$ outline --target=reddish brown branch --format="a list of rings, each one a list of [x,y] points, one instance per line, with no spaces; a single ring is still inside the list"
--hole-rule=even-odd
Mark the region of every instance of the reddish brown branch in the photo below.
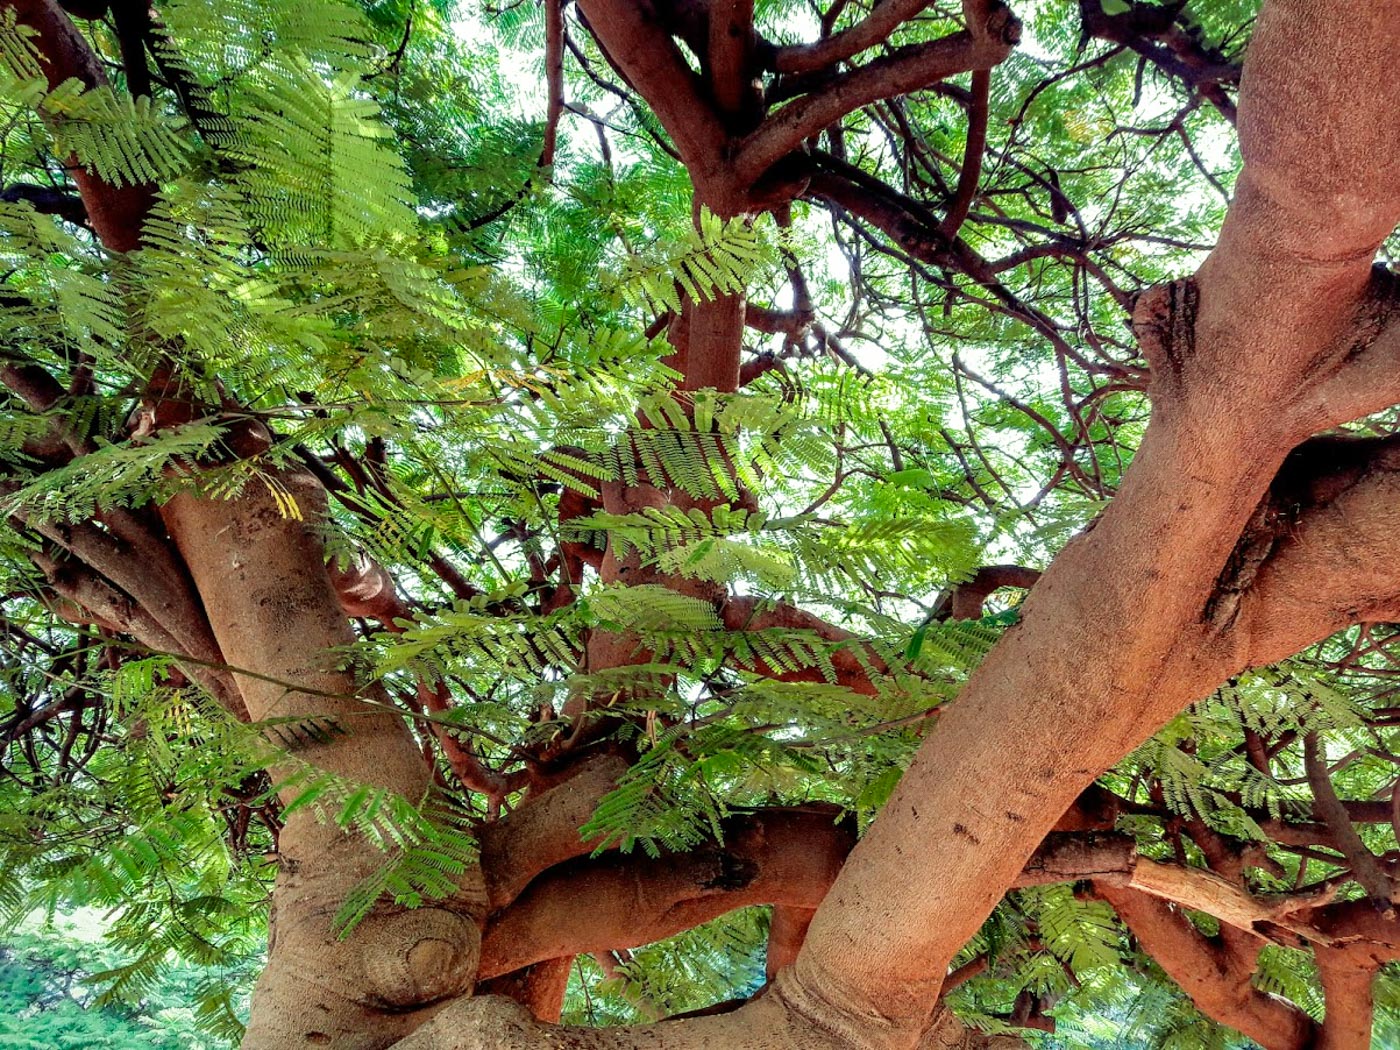
[[[82,610],[80,622],[93,622],[114,633],[128,635],[153,652],[179,657],[192,655],[185,651],[179,640],[133,598],[123,593],[85,565],[71,560],[62,562],[36,552],[30,558],[44,575],[53,592]],[[186,662],[180,664],[182,672],[205,689],[227,710],[241,720],[248,721],[249,711],[231,674],[203,663]]]
[[[103,87],[107,81],[98,58],[61,8],[52,0],[10,0],[19,22],[35,30],[47,82],[51,91],[69,79],[76,79],[87,88]],[[102,179],[70,158],[68,164],[94,231],[105,247],[115,252],[127,252],[139,246],[141,228],[154,202],[154,188],[148,184],[117,186]]]
[[[569,978],[574,962],[574,956],[565,957],[543,960],[517,971],[496,977],[478,986],[475,994],[502,995],[521,1003],[539,1022],[558,1023],[563,1006]]]
[[[1225,88],[1239,86],[1241,64],[1232,60],[1177,23],[1176,18],[1185,3],[1133,4],[1129,10],[1110,15],[1100,0],[1079,0],[1084,35],[1126,46],[1165,73],[1182,81],[1189,90],[1208,100],[1232,124],[1236,119],[1236,106]]]
[[[935,618],[972,619],[981,618],[986,599],[997,590],[1008,587],[1027,589],[1033,588],[1040,576],[1040,570],[1010,564],[986,566],[979,568],[970,580],[957,585],[939,601],[934,613]]]
[[[885,673],[889,668],[863,641],[859,635],[836,626],[811,613],[791,605],[770,603],[753,597],[735,596],[725,601],[720,611],[725,628],[731,631],[759,631],[778,628],[790,630],[810,631],[822,640],[834,644],[830,659],[837,683],[864,695],[877,695],[878,688],[871,675]],[[754,668],[758,673],[779,681],[825,681],[821,668],[805,668],[795,672],[760,664]]]
[[[1352,875],[1373,901],[1389,906],[1394,891],[1392,882],[1382,869],[1378,860],[1361,839],[1334,788],[1318,735],[1316,732],[1304,734],[1303,747],[1306,776],[1313,795],[1313,806],[1318,818],[1326,824],[1350,866]]]
[[[115,534],[86,523],[66,523],[43,521],[32,526],[37,532],[65,549],[94,572],[128,595],[149,619],[163,630],[174,646],[173,650],[211,667],[222,663],[222,658],[203,610],[187,573],[165,544],[148,543],[135,550]],[[142,638],[143,644],[154,645],[152,641]]]
[[[776,903],[811,909],[819,904],[855,841],[850,825],[834,823],[834,810],[816,806],[797,809],[770,809],[727,821],[724,843],[655,859],[619,854],[566,863],[536,879],[512,905],[489,920],[483,940],[480,973],[485,979],[540,960],[594,950],[632,947],[667,937],[741,906]]]
[[[814,914],[812,909],[783,905],[775,905],[772,910],[765,964],[766,978],[771,981],[779,971],[794,961],[800,949]]]
[[[805,140],[830,126],[844,116],[876,101],[927,88],[959,72],[987,69],[1002,61],[1019,39],[1020,26],[1004,5],[995,5],[978,33],[963,31],[933,41],[899,48],[849,73],[836,76],[817,91],[794,100],[770,116],[761,127],[740,144],[734,162],[737,179],[746,186],[754,182],[779,160],[798,149]]]
[[[1097,892],[1112,905],[1144,948],[1206,1015],[1241,1032],[1269,1050],[1305,1050],[1313,1036],[1313,1023],[1304,1013],[1284,1001],[1257,991],[1251,984],[1255,958],[1247,954],[1230,953],[1201,934],[1181,911],[1166,901],[1126,887],[1100,884]],[[1261,941],[1254,941],[1254,951],[1263,946]]]
[[[687,65],[650,0],[579,0],[578,6],[609,59],[647,103],[668,132],[697,185],[713,175],[722,162],[727,135],[696,74]]]
[[[553,165],[555,156],[558,128],[565,104],[563,69],[564,35],[563,12],[563,0],[545,0],[546,30],[545,66],[548,99],[544,137],[538,166],[545,169]]]
[[[1319,1038],[1315,1044],[1316,1050],[1370,1050],[1372,1043],[1372,1030],[1374,1011],[1374,976],[1383,961],[1370,954],[1359,946],[1341,950],[1320,948],[1314,952],[1325,997],[1325,1016]]]
[[[367,555],[360,554],[354,562],[345,566],[334,564],[328,567],[331,583],[341,607],[347,616],[376,619],[391,633],[402,634],[406,624],[413,619],[412,609],[397,594],[393,579],[385,569]],[[454,736],[450,728],[437,720],[428,723],[441,748],[448,765],[465,787],[486,795],[493,809],[517,786],[514,780],[492,770]],[[433,715],[446,715],[454,706],[449,688],[443,680],[431,681],[420,674],[416,688],[417,700],[424,710]]]
[[[980,69],[973,72],[971,83],[971,102],[968,127],[962,165],[956,191],[938,231],[949,242],[955,238],[967,216],[976,193],[981,173],[987,133],[991,69]]]
[[[598,843],[584,840],[578,831],[591,817],[600,799],[614,788],[629,764],[618,756],[602,755],[579,765],[564,783],[531,797],[503,821],[485,826],[480,833],[481,861],[491,907],[499,909],[511,903],[536,876],[556,865],[590,852]]]
[[[918,15],[928,6],[931,0],[888,0],[884,3],[875,5],[868,16],[847,29],[813,43],[787,46],[778,49],[771,63],[778,73],[807,73],[833,66],[840,62],[881,43],[903,23]]]
[[[754,40],[753,20],[754,8],[753,0],[712,0],[708,10],[707,71],[711,92],[720,111],[730,117],[739,114],[749,100],[752,80],[751,65]]]

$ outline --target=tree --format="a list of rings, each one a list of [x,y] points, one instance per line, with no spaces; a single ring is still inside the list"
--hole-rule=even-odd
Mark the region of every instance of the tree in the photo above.
[[[121,962],[104,951],[94,952],[91,929],[42,927],[19,932],[0,956],[0,1000],[4,1005],[0,1036],[6,1046],[31,1050],[140,1050],[144,1048],[213,1050],[227,1044],[229,1031],[241,1028],[232,1012],[223,1014],[222,1023],[213,1018],[195,1018],[189,988],[218,977],[198,970],[169,974],[170,980],[142,989],[140,1006],[136,1010],[102,992],[92,979],[94,962],[104,969]]]
[[[1071,1017],[1075,998],[1105,1016],[1168,976],[1202,1013],[1269,1048],[1366,1046],[1394,1004],[1396,783],[1390,697],[1399,584],[1387,553],[1397,482],[1395,275],[1375,261],[1400,214],[1396,9],[1277,0],[1200,9],[1123,0],[1027,5],[1024,24],[1000,0],[966,0],[956,13],[911,0],[852,7],[594,0],[495,15],[513,50],[473,52],[440,9],[417,4],[4,3],[4,472],[8,897],[13,908],[80,898],[122,904],[118,928],[146,974],[173,953],[212,963],[245,944],[275,866],[269,959],[255,991],[245,1047],[971,1047]],[[763,989],[692,1016],[605,1030],[555,1026],[575,958],[627,974],[624,950],[698,928],[689,947],[734,956],[766,938]],[[542,51],[543,126],[504,119],[505,67],[528,46]],[[636,1020],[674,1011],[643,995]]]

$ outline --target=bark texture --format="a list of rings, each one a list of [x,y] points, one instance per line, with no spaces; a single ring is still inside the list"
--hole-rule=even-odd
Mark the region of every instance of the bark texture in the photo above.
[[[164,507],[165,522],[194,579],[219,642],[254,720],[287,719],[279,738],[296,737],[299,718],[323,729],[307,735],[298,756],[358,783],[374,784],[416,801],[428,790],[429,772],[401,717],[382,694],[358,695],[353,675],[336,665],[335,653],[354,640],[327,572],[321,542],[306,522],[284,516],[268,491],[247,493],[235,503],[180,495]],[[354,887],[384,863],[384,855],[358,835],[346,833],[305,808],[294,811],[281,833],[268,965],[258,982],[244,1047],[283,1050],[295,1047],[380,1047],[414,1028],[435,1005],[474,989],[480,945],[479,922],[487,894],[478,868],[471,872],[457,898],[418,910],[378,909],[364,920],[351,939],[341,940],[333,933],[333,916]],[[306,473],[289,472],[280,479],[309,518],[324,510],[322,488]]]
[[[787,1050],[971,1050],[1004,1045],[968,1032],[937,1005],[950,962],[1010,886],[1088,878],[1200,1006],[1274,1050],[1368,1045],[1374,971],[1400,952],[1393,914],[1316,899],[1261,900],[1221,873],[1152,865],[1115,837],[1052,837],[1055,828],[1109,827],[1084,794],[1098,775],[1184,707],[1242,669],[1276,660],[1349,624],[1400,618],[1400,573],[1390,551],[1400,515],[1400,444],[1314,435],[1400,401],[1400,316],[1394,279],[1371,268],[1377,247],[1400,217],[1399,7],[1392,2],[1336,7],[1318,0],[1267,0],[1240,79],[1239,132],[1245,164],[1217,246],[1195,276],[1144,293],[1135,305],[1135,332],[1151,366],[1152,422],[1113,504],[1041,574],[994,566],[951,597],[943,615],[976,615],[992,589],[1033,586],[1020,618],[939,721],[893,796],[862,842],[820,810],[774,811],[736,818],[723,845],[645,863],[593,851],[577,830],[626,767],[627,755],[601,753],[597,698],[574,698],[577,733],[531,771],[521,808],[482,833],[482,867],[469,870],[456,897],[412,912],[381,905],[343,942],[330,919],[352,887],[384,860],[372,847],[299,809],[282,831],[269,964],[255,992],[249,1050],[636,1048]],[[725,217],[783,208],[802,195],[836,203],[888,232],[924,261],[955,260],[994,287],[996,273],[956,238],[974,195],[978,163],[970,155],[942,222],[893,193],[877,194],[838,158],[810,158],[806,142],[858,108],[971,71],[969,152],[985,136],[987,75],[1018,41],[1019,23],[995,0],[964,2],[965,30],[859,61],[926,6],[918,0],[888,0],[846,29],[800,47],[760,48],[749,2],[714,2],[700,17],[644,0],[580,0],[579,7],[613,65],[654,110],[693,177],[697,200]],[[155,639],[199,665],[227,664],[210,688],[251,718],[332,730],[304,733],[293,758],[419,800],[433,775],[405,722],[379,690],[362,690],[332,655],[354,639],[347,617],[381,608],[392,581],[331,578],[318,534],[253,486],[234,502],[180,495],[141,530],[117,522],[45,536],[97,570],[61,594],[95,622]],[[554,1027],[571,956],[635,945],[752,903],[775,904],[772,981],[761,996],[732,1012],[598,1032]],[[736,390],[748,303],[724,296],[689,304],[668,324],[685,389]],[[1315,944],[1329,1008],[1323,1030],[1242,982],[1260,943],[1282,930]],[[1234,72],[1167,28],[1095,15],[1086,31],[1127,44],[1166,68],[1176,62],[1227,117]],[[9,0],[49,60],[50,81],[103,82],[99,61],[53,0]],[[81,170],[74,176],[92,229],[114,253],[136,249],[154,188],[112,186]],[[610,549],[597,562],[605,581],[661,583],[713,603],[727,626],[806,623],[801,609],[771,608],[648,572]],[[609,486],[602,502],[613,513],[681,502],[658,485]],[[588,645],[591,672],[641,660],[634,639],[599,632]],[[750,86],[763,70],[818,75],[776,110]],[[310,519],[324,511],[323,481],[292,469],[279,479]],[[1202,908],[1232,927],[1220,944],[1207,944],[1166,901]],[[835,661],[842,682],[865,692],[883,668],[852,657]],[[1352,868],[1378,903],[1388,903],[1387,873],[1357,853]],[[142,542],[164,570],[155,591],[131,569]],[[1341,799],[1322,798],[1322,830],[1354,814]],[[551,78],[558,81],[560,18],[551,15]],[[6,385],[43,399],[31,376],[7,373]],[[137,624],[120,588],[148,596]],[[1053,342],[1054,328],[1024,308],[1020,316]],[[850,641],[837,627],[812,622],[821,638]],[[678,32],[701,60],[696,72],[674,38]],[[483,979],[512,997],[471,994]]]

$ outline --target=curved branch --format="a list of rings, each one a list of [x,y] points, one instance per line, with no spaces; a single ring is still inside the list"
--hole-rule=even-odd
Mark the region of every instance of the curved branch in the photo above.
[[[1123,886],[1097,885],[1097,892],[1114,908],[1142,946],[1206,1015],[1241,1032],[1268,1050],[1304,1050],[1311,1045],[1314,1023],[1302,1012],[1284,1001],[1259,992],[1250,985],[1255,959],[1237,957],[1204,937],[1183,913],[1164,900]]]
[[[1184,2],[1155,5],[1134,5],[1122,13],[1110,14],[1100,0],[1080,0],[1083,35],[1128,47],[1167,74],[1183,81],[1187,87],[1209,101],[1232,124],[1237,119],[1236,105],[1225,90],[1226,86],[1239,86],[1241,66],[1178,24],[1176,18],[1185,6]]]
[[[939,602],[934,611],[934,618],[972,619],[981,618],[986,599],[994,592],[1003,588],[1032,589],[1042,573],[1038,570],[1013,564],[984,566],[978,569],[970,579],[953,587]]]
[[[602,949],[626,948],[659,940],[742,906],[778,903],[812,910],[819,904],[855,841],[853,828],[833,821],[839,811],[826,807],[764,810],[726,822],[724,843],[655,859],[617,854],[562,865],[535,880],[513,904],[489,920],[482,944],[480,976],[487,979],[543,959]]]
[[[202,668],[196,675],[191,668],[191,675],[206,685],[215,685],[214,696],[237,717],[247,720],[247,711],[227,672],[213,670],[224,662],[189,575],[164,543],[145,544],[137,551],[115,534],[87,523],[65,523],[44,521],[30,527],[64,549],[122,593],[120,598],[124,603],[129,595],[132,615],[139,613],[132,632],[143,645],[189,656]]]
[[[975,32],[961,31],[933,41],[901,47],[850,72],[832,78],[820,90],[797,99],[777,111],[739,145],[733,163],[740,182],[750,184],[782,158],[798,150],[805,140],[830,126],[844,116],[874,102],[924,89],[960,72],[988,69],[1005,59],[1020,37],[1020,25],[1004,4],[994,3]]]
[[[962,165],[956,190],[939,230],[940,235],[950,241],[955,238],[967,216],[978,188],[986,142],[991,74],[990,69],[980,69],[973,72],[971,83],[971,101],[968,127]]]
[[[52,0],[9,0],[19,22],[34,30],[50,92],[69,79],[76,79],[88,88],[106,85],[106,79],[98,58],[61,8]],[[117,186],[104,180],[71,159],[68,166],[77,186],[93,230],[106,248],[116,252],[131,251],[139,246],[141,229],[154,201],[154,187],[147,184]]]
[[[490,906],[497,910],[511,903],[537,875],[556,865],[591,852],[598,844],[597,840],[585,840],[578,831],[589,820],[601,798],[615,787],[629,764],[619,756],[605,754],[582,763],[565,782],[531,798],[503,820],[483,827],[479,835],[481,860]]]
[[[830,623],[812,613],[791,605],[770,602],[750,596],[735,596],[727,599],[719,610],[725,629],[731,631],[759,631],[777,628],[809,631],[835,647],[829,657],[838,683],[863,695],[873,696],[879,693],[871,674],[885,674],[888,670],[886,663],[868,647],[860,636]],[[755,669],[761,674],[779,681],[825,681],[821,669],[813,668],[792,671],[760,665]]]
[[[96,572],[82,564],[61,563],[36,551],[30,558],[45,576],[54,593],[73,603],[106,629],[129,635],[153,651],[175,655],[191,655],[182,647],[181,642],[139,603],[113,586]],[[246,705],[229,672],[215,669],[202,662],[180,664],[185,674],[204,688],[226,709],[243,721],[249,718]]]
[[[623,73],[633,88],[644,98],[671,137],[693,177],[700,182],[722,162],[727,135],[696,74],[689,68],[650,0],[579,0],[579,8],[588,19],[588,26],[610,59]]]
[[[1393,884],[1376,857],[1361,839],[1335,790],[1317,732],[1304,734],[1303,748],[1306,777],[1313,796],[1313,807],[1319,819],[1326,824],[1350,867],[1352,876],[1378,905],[1390,906],[1394,891]]]
[[[1379,439],[1317,438],[1300,445],[1289,457],[1255,519],[1268,531],[1252,539],[1264,547],[1243,585],[1231,634],[1241,667],[1271,664],[1352,624],[1400,620],[1400,568],[1394,557],[1394,538],[1400,525],[1400,437]]]
[[[1320,359],[1346,360],[1357,305],[1364,297],[1376,248],[1400,220],[1400,171],[1375,159],[1400,154],[1400,79],[1393,75],[1393,56],[1400,47],[1400,14],[1393,5],[1363,5],[1338,19],[1332,6],[1313,0],[1274,0],[1264,5],[1247,57],[1239,120],[1239,142],[1244,164],[1217,246],[1197,274],[1202,290],[1199,330],[1246,332],[1253,347],[1278,341],[1279,353],[1298,355],[1300,342]],[[1235,340],[1203,339],[1197,351],[1209,351],[1203,368],[1228,370],[1238,363]],[[1300,388],[1292,384],[1286,394],[1296,396]]]
[[[777,49],[772,60],[772,68],[779,73],[810,73],[829,67],[881,43],[902,24],[920,14],[932,0],[888,0],[882,4],[876,4],[868,16],[851,27],[813,43],[787,46]]]

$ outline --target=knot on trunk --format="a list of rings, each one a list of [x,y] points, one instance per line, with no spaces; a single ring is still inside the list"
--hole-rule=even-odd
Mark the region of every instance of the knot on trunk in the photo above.
[[[1022,36],[1022,23],[1014,14],[1009,6],[1000,0],[992,0],[982,5],[983,9],[979,14],[980,18],[973,19],[968,26],[973,33],[1013,47],[1020,43]]]
[[[355,933],[366,978],[367,998],[376,1004],[396,1009],[416,1007],[467,994],[474,988],[480,954],[481,931],[470,918],[441,908],[424,908],[392,915],[367,918]]]
[[[1132,326],[1141,350],[1151,369],[1149,393],[1155,401],[1159,395],[1175,389],[1188,360],[1194,355],[1196,335],[1195,324],[1199,303],[1199,291],[1194,278],[1185,278],[1146,289],[1137,296],[1132,310]]]
[[[760,873],[759,865],[750,859],[742,857],[726,852],[719,852],[715,858],[715,867],[713,873],[700,884],[703,889],[716,890],[728,892],[742,889],[750,884]]]

